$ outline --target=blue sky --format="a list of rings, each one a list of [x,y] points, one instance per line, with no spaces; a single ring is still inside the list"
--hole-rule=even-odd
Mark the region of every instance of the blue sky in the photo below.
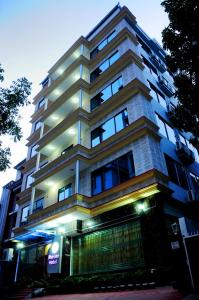
[[[23,76],[26,76],[33,84],[32,93],[31,98],[40,90],[39,84],[46,75],[48,70],[65,51],[82,35],[86,35],[117,3],[117,1],[109,0],[23,0],[0,0],[0,35],[1,39],[0,56],[0,62],[5,70],[5,77],[4,86],[9,85],[11,81]],[[136,17],[139,25],[143,28],[148,35],[161,43],[161,32],[168,23],[168,18],[160,4],[162,2],[158,0],[146,1],[148,0],[124,0],[119,3],[127,6]],[[30,116],[33,112],[33,108],[31,105],[21,111],[21,124],[24,134],[23,140],[15,144],[12,139],[8,137],[0,138],[4,142],[4,146],[10,146],[12,151],[12,167],[20,161],[26,156],[27,148],[25,147],[26,139],[30,133],[30,125],[28,124]],[[11,180],[15,179],[15,172],[12,168],[3,173],[0,173],[0,195],[1,193],[1,187]]]

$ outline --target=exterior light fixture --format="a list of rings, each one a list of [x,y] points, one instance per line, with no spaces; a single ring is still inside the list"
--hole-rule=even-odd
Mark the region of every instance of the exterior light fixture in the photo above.
[[[16,247],[18,248],[16,249],[20,249],[24,248],[24,243],[20,242],[18,243],[17,243]]]
[[[70,128],[68,131],[69,134],[71,135],[75,135],[76,134],[76,130],[74,128]]]
[[[148,206],[146,202],[142,202],[144,203],[140,203],[136,204],[135,208],[137,213],[140,214],[146,212],[148,210]]]

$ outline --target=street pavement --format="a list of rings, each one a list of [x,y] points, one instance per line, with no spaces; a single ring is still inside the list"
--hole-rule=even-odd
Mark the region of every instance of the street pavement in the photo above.
[[[125,291],[111,292],[89,293],[81,294],[59,295],[45,296],[41,298],[33,298],[36,300],[150,300],[199,300],[199,295],[193,295],[183,296],[180,292],[176,290],[171,287],[159,287],[159,288],[144,290]]]

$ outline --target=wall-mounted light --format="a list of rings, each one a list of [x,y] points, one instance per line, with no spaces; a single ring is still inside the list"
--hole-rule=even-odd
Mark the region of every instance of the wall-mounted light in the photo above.
[[[141,202],[143,203],[139,203],[135,205],[135,209],[138,214],[140,214],[146,212],[148,210],[148,206],[146,202]]]
[[[16,249],[20,249],[24,248],[24,243],[23,242],[19,242],[20,243],[17,243],[16,247],[18,248]]]

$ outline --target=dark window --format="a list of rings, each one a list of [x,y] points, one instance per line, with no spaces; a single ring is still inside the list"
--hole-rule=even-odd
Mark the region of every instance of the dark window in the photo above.
[[[21,216],[21,220],[20,224],[23,225],[27,223],[29,214],[30,214],[30,205],[27,206],[23,208],[22,209]]]
[[[39,101],[38,105],[38,109],[40,109],[43,105],[44,107],[45,102],[45,98],[44,97]]]
[[[118,51],[117,51],[113,54],[107,59],[98,67],[90,74],[90,82],[93,82],[97,77],[111,66],[114,62],[118,60],[120,56]]]
[[[135,176],[133,157],[132,152],[130,152],[114,160],[106,165],[95,171],[91,173],[92,185],[92,194],[94,195],[98,194],[119,184],[126,181],[134,176]]]
[[[116,35],[116,31],[114,31],[106,37],[101,43],[100,41],[100,44],[91,51],[90,56],[91,59],[95,57],[99,51],[103,49],[115,36]]]
[[[137,38],[143,49],[149,54],[151,54],[151,50],[150,49],[146,44],[140,37],[136,35]]]
[[[185,169],[182,165],[177,162],[170,157],[166,155],[165,156],[166,163],[167,165],[168,173],[170,177],[171,181],[172,181],[176,184],[181,186],[186,189],[189,189],[189,187],[186,170]]]
[[[44,197],[43,197],[39,199],[34,202],[33,210],[34,212],[39,210],[43,209],[44,199]]]
[[[173,128],[169,125],[157,114],[156,115],[157,123],[159,127],[159,132],[168,139],[175,144],[176,143],[176,139],[175,134]]]
[[[156,77],[157,80],[158,76],[158,73],[156,69],[146,58],[142,56],[142,58],[144,62],[145,65],[150,72],[150,73]]]
[[[95,109],[97,107],[107,100],[116,93],[123,87],[122,82],[122,77],[120,76],[119,78],[114,81],[108,86],[105,88],[95,96],[91,99],[91,110]]]
[[[48,86],[49,81],[49,77],[47,77],[41,82],[42,88],[46,88],[44,87]]]
[[[153,99],[157,100],[165,109],[167,107],[166,104],[165,98],[163,94],[149,81],[148,80],[151,89],[150,93],[153,98]]]
[[[100,126],[92,131],[91,134],[91,143],[92,147],[94,147],[99,144],[103,141],[107,139],[124,128],[128,126],[128,118],[127,109],[124,110],[112,118],[110,119]]]
[[[73,185],[69,184],[64,187],[58,190],[58,201],[61,201],[67,198],[72,195],[72,186]]]

